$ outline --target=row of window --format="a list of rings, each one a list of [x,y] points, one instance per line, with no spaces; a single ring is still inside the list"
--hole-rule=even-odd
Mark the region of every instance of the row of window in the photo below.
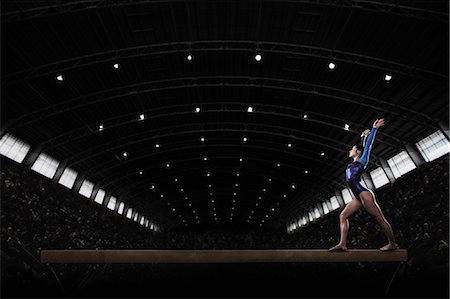
[[[0,140],[0,154],[1,154],[19,163],[22,163],[31,147],[15,136],[9,134],[5,134]],[[59,161],[42,152],[32,166],[31,169],[41,174],[50,179],[54,177],[59,165]],[[125,206],[125,202],[118,202],[117,198],[111,195],[107,203],[103,202],[105,201],[106,191],[102,189],[99,189],[94,199],[94,202],[100,205],[106,204],[107,208],[114,211],[121,215],[124,215]],[[157,231],[158,229],[156,225],[151,222],[145,216],[130,208],[127,207],[125,217],[153,230]],[[67,167],[64,170],[58,182],[60,184],[70,189],[72,189],[78,174],[75,170]],[[79,190],[79,194],[87,198],[91,198],[94,188],[94,183],[87,180],[84,180]]]
[[[450,145],[449,141],[441,131],[438,131],[421,140],[415,144],[418,150],[421,154],[426,162],[432,161],[450,152]],[[287,228],[288,232],[292,232],[301,227],[339,208],[340,206],[337,197],[333,196],[328,200],[319,204],[315,207],[311,208],[306,214],[301,216],[293,222],[289,224]],[[402,151],[391,158],[387,160],[389,166],[395,178],[397,178],[416,168],[415,164],[408,153],[406,151]],[[375,187],[377,189],[389,183],[389,180],[383,168],[379,167],[369,173]],[[346,204],[352,200],[352,196],[349,190],[346,188],[340,191],[345,204]],[[365,183],[364,176],[361,184],[367,188],[366,181]],[[322,216],[320,212],[318,206],[320,206],[324,212]]]

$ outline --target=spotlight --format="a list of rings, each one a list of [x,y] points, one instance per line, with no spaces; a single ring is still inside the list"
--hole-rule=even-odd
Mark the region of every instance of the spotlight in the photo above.
[[[203,159],[205,161],[209,160],[207,159],[209,158],[205,156]]]
[[[140,120],[144,120],[145,117],[144,114],[140,114],[140,118],[139,116]]]
[[[304,119],[307,119],[308,117],[307,113],[306,115],[305,113],[303,116]]]
[[[350,125],[346,124],[344,125],[344,129],[348,131],[349,130],[349,126]]]
[[[170,164],[168,163],[166,163],[166,167],[169,168],[170,168]]]
[[[62,82],[64,81],[64,78],[62,74],[61,74],[57,76],[56,79],[57,81]]]
[[[139,175],[142,175],[143,173],[143,171],[141,169],[139,172]]]
[[[310,172],[307,170],[305,170],[304,173],[307,174]]]
[[[104,128],[103,124],[101,124],[98,126],[98,130],[101,131],[104,129]]]
[[[325,152],[321,152],[320,155],[323,156],[325,155]]]
[[[247,137],[243,137],[242,141],[243,139],[243,142],[247,142],[248,138]]]
[[[253,107],[251,106],[249,106],[247,110],[247,112],[253,112]]]
[[[193,59],[193,55],[192,54],[188,54],[186,57],[186,58],[188,61],[192,61]]]
[[[155,145],[156,148],[159,148],[160,146],[157,142]]]
[[[385,74],[384,79],[387,83],[388,82],[392,80],[393,76],[390,74]]]
[[[287,145],[288,148],[291,148],[292,146],[291,142],[290,144],[289,142]]]
[[[328,64],[329,69],[331,70],[335,69],[336,65],[335,63],[331,62]]]
[[[123,152],[122,154],[125,158],[126,156],[127,158],[128,154],[127,152]]]
[[[201,137],[200,140],[201,142],[205,142],[205,137]]]
[[[292,189],[296,189],[296,185],[294,184],[292,184],[291,187]]]
[[[113,66],[114,69],[118,69],[119,68],[119,64],[117,63],[116,62]]]
[[[256,62],[260,62],[262,59],[262,55],[260,54],[256,54],[254,57],[254,58]]]
[[[196,113],[199,113],[201,109],[199,108],[201,107],[196,107],[195,110]]]

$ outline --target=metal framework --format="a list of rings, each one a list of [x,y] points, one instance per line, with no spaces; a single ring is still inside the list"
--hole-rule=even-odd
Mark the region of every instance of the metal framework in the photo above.
[[[257,49],[261,52],[303,56],[349,63],[371,68],[377,69],[384,72],[390,72],[395,75],[400,74],[406,76],[419,78],[425,82],[439,80],[444,82],[448,82],[448,76],[442,74],[408,65],[403,64],[392,61],[355,53],[308,45],[263,41],[254,42],[256,41],[212,40],[205,40],[201,41],[187,41],[156,44],[124,48],[111,51],[100,52],[83,56],[76,57],[31,68],[2,76],[2,86],[7,86],[29,81],[36,78],[65,72],[73,69],[104,62],[116,62],[126,58],[144,57],[152,55],[166,55],[171,53],[211,51],[246,51],[253,52]]]
[[[173,105],[152,109],[141,110],[132,113],[124,114],[101,121],[102,124],[109,128],[102,130],[102,132],[135,122],[141,122],[135,116],[142,113],[150,116],[145,118],[147,122],[150,119],[165,118],[173,116],[188,115],[193,113],[190,108],[196,104],[186,104],[182,105]],[[98,123],[88,125],[89,129],[84,126],[48,139],[44,144],[44,150],[53,149],[65,145],[65,144],[84,137],[99,133],[95,127]],[[252,116],[260,114],[271,116],[276,116],[288,118],[302,118],[303,110],[284,106],[276,105],[258,104],[257,111],[252,112]],[[345,123],[351,126],[350,132],[359,133],[359,131],[353,128],[365,129],[365,127],[348,120],[314,112],[308,112],[308,118],[301,121],[315,122],[335,128],[342,128],[335,123]],[[242,109],[243,104],[234,102],[205,102],[197,104],[205,107],[209,107],[201,113],[245,113]],[[398,148],[406,142],[392,135],[381,132],[380,134],[392,140],[387,142],[381,141],[383,143],[389,144],[389,146]],[[253,122],[251,123],[242,123],[243,126],[248,126],[257,127],[258,123]],[[286,130],[289,130],[291,135],[297,132],[305,133],[302,131],[296,130],[286,127]],[[190,125],[195,125],[203,128],[205,122],[200,123],[191,123]],[[170,129],[174,127],[166,127],[163,129]],[[160,135],[156,131],[154,135]],[[184,126],[174,126],[177,127],[186,127]],[[327,120],[333,120],[333,123]],[[276,127],[278,130],[282,127]]]
[[[90,1],[86,1],[62,3],[51,5],[42,6],[34,8],[10,12],[4,14],[2,23],[27,20],[34,18],[44,17],[61,14],[102,8],[108,8],[144,4],[156,4],[165,3],[182,2],[182,0],[94,0]],[[350,9],[384,13],[419,19],[436,22],[444,22],[448,20],[448,14],[440,12],[422,9],[390,3],[372,1],[352,0],[282,0],[285,2],[300,4],[309,4],[329,6],[342,7]]]
[[[380,111],[402,119],[435,129],[439,129],[434,120],[427,115],[386,101],[345,90],[311,83],[273,78],[267,78],[243,76],[236,77],[228,76],[214,76],[210,77],[196,77],[176,78],[165,80],[160,80],[123,86],[116,88],[98,92],[68,100],[61,103],[55,104],[19,117],[4,130],[10,130],[29,125],[46,118],[77,109],[78,108],[119,98],[156,91],[175,89],[220,86],[228,86],[268,88],[285,90],[310,94],[327,97]]]

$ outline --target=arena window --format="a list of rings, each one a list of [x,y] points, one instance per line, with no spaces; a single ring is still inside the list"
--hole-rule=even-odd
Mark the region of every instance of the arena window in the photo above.
[[[339,208],[340,207],[336,196],[331,197],[330,199],[332,210],[335,210]]]
[[[314,220],[312,212],[308,212],[309,220],[311,222]]]
[[[373,181],[375,188],[378,188],[385,185],[389,183],[389,180],[383,169],[380,167],[379,167],[369,173]]]
[[[111,210],[114,210],[117,200],[116,197],[112,196],[111,196],[108,203],[107,208]]]
[[[122,202],[119,204],[118,213],[122,215],[124,210],[124,203]]]
[[[91,182],[85,179],[79,191],[79,195],[80,194],[88,198],[90,198],[91,195],[93,190],[94,184]]]
[[[145,218],[143,215],[140,219],[140,225],[144,225]]]
[[[350,192],[347,188],[346,188],[341,191],[343,198],[343,199],[346,204],[350,202],[352,200],[352,196]]]
[[[391,168],[395,178],[397,178],[410,171],[416,168],[415,164],[414,163],[409,155],[406,151],[403,151],[388,160],[387,161],[390,167]]]
[[[104,199],[105,195],[105,191],[103,189],[99,189],[95,198],[94,201],[101,205],[103,204]]]
[[[434,160],[450,152],[450,144],[448,140],[445,136],[440,130],[434,133],[416,143],[416,145],[422,155],[427,162],[433,161]]]
[[[129,219],[133,218],[132,217],[132,215],[133,211],[132,208],[129,208],[127,211],[126,217]]]
[[[59,164],[59,161],[56,160],[44,153],[41,153],[33,165],[31,169],[51,179],[54,175],[55,174]]]
[[[0,143],[0,154],[1,154],[19,163],[22,163],[24,159],[30,148],[30,146],[14,136],[9,134],[6,134],[1,138]]]
[[[304,215],[302,218],[302,224],[305,225],[307,224],[307,219]]]
[[[134,219],[133,219],[136,223],[138,220],[138,213],[136,212],[134,216]]]
[[[316,208],[318,207],[314,208],[314,218],[316,219],[320,218],[320,213],[318,208]]]
[[[65,168],[65,169],[58,182],[62,185],[70,189],[72,189],[73,185],[78,174],[77,172],[69,168]]]
[[[327,202],[322,202],[323,210],[325,215],[329,213],[330,212],[328,208]]]

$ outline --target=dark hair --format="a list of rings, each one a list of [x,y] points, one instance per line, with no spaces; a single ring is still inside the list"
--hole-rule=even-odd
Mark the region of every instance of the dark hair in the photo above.
[[[357,150],[361,151],[361,154],[364,150],[364,147],[363,146],[359,144],[355,144]]]

